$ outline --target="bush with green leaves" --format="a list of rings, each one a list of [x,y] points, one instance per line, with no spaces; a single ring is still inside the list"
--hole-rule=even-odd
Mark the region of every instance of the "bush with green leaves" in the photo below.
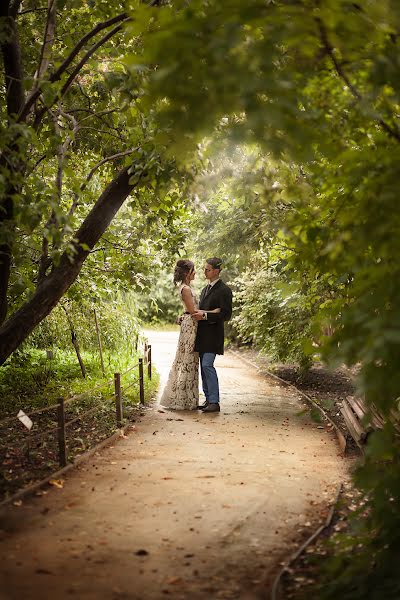
[[[303,368],[309,367],[311,363],[310,353],[305,352],[305,342],[311,338],[311,322],[312,312],[307,304],[307,298],[293,290],[291,295],[284,294],[282,282],[274,272],[266,269],[253,274],[248,271],[239,282],[240,290],[235,294],[236,308],[233,323],[237,330],[240,338],[243,342],[251,342],[274,361],[297,362]]]
[[[135,347],[138,339],[140,327],[136,302],[133,295],[120,293],[112,300],[94,302],[84,301],[76,302],[65,299],[35,330],[27,340],[24,348],[57,349],[71,349],[71,325],[75,331],[80,348],[89,351],[97,351],[98,347],[94,310],[96,312],[104,352],[118,352],[123,350],[127,347]]]
[[[299,165],[298,176],[288,185],[281,185],[281,196],[289,210],[282,211],[279,228],[288,266],[283,281],[287,283],[289,274],[300,295],[296,300],[303,311],[302,294],[312,301],[310,315],[314,315],[311,342],[317,336],[322,356],[330,364],[359,365],[358,392],[365,395],[368,407],[375,406],[387,420],[384,430],[371,436],[364,466],[359,469],[356,481],[362,488],[367,509],[358,519],[358,531],[366,525],[371,535],[361,535],[319,597],[398,599],[398,560],[400,549],[400,528],[399,433],[390,421],[398,408],[400,393],[399,363],[400,351],[400,294],[399,290],[400,220],[398,197],[400,142],[400,69],[399,54],[400,4],[391,0],[357,3],[350,0],[271,2],[256,0],[222,2],[194,0],[188,5],[168,6],[148,22],[151,41],[140,64],[159,65],[151,80],[150,101],[161,105],[163,121],[171,126],[174,147],[184,150],[191,148],[213,129],[237,142],[259,145],[268,156]],[[264,308],[269,319],[262,326],[257,320],[254,329],[248,324],[250,335],[264,327],[269,335],[274,317],[280,319],[288,308],[279,307],[279,299],[267,289]],[[264,202],[266,220],[254,224],[264,231],[267,246],[269,202]],[[321,279],[327,294],[313,294]],[[333,335],[323,336],[325,326],[329,327]]]
[[[148,294],[138,297],[139,315],[142,320],[146,323],[153,324],[170,324],[175,323],[176,318],[182,311],[182,303],[176,288],[173,283],[171,273],[161,272],[155,283],[150,289]]]

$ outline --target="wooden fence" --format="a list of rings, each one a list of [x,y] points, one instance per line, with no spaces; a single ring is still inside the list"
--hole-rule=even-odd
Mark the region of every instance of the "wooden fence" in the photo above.
[[[58,402],[40,409],[23,413],[23,417],[27,417],[28,424],[32,417],[53,411],[57,413],[56,425],[39,432],[26,428],[28,451],[34,440],[46,438],[50,436],[56,437],[58,449],[58,460],[60,467],[65,467],[68,462],[68,428],[78,421],[82,421],[86,416],[99,410],[99,403],[89,409],[79,413],[76,417],[68,419],[66,412],[66,408],[84,397],[111,386],[113,384],[113,395],[108,398],[115,401],[115,419],[117,428],[123,428],[124,418],[123,394],[133,386],[138,385],[138,398],[140,407],[145,406],[145,367],[147,367],[147,376],[150,381],[152,376],[151,346],[145,341],[143,358],[139,358],[137,363],[122,373],[116,372],[113,378],[87,391],[68,398],[60,398]],[[8,425],[17,419],[22,420],[20,416],[16,415],[0,421],[0,426]],[[123,386],[121,384],[121,378],[135,372],[136,376]]]

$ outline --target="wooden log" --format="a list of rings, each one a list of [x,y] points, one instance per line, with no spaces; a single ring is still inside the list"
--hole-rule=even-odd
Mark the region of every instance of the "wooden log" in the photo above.
[[[122,427],[123,414],[122,407],[122,397],[121,390],[120,373],[114,373],[115,400],[116,408],[116,419],[118,427]]]
[[[357,398],[349,396],[346,400],[359,419],[361,420],[366,416],[367,412],[359,398]]]
[[[148,348],[147,356],[148,366],[148,377],[150,381],[152,377],[152,352],[151,345],[149,345]]]
[[[360,421],[364,420],[367,416],[368,422],[363,424],[364,428],[368,431],[372,431],[378,429],[382,429],[384,425],[384,420],[381,416],[377,411],[374,406],[368,407],[364,399],[360,398],[348,397],[347,400],[351,407],[351,408],[356,414]]]
[[[372,404],[371,408],[372,420],[372,424],[375,430],[376,429],[383,429],[385,421],[384,419]]]
[[[143,363],[143,359],[139,358],[139,382],[140,400],[140,404],[142,407],[145,403],[144,386],[144,380]]]
[[[351,409],[350,406],[346,400],[344,400],[343,405],[341,409],[342,414],[344,418],[349,431],[353,438],[357,443],[362,442],[366,439],[367,433]]]

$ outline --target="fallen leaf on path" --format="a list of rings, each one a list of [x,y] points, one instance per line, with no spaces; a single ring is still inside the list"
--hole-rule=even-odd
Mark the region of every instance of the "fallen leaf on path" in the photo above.
[[[22,505],[22,500],[15,500],[13,503],[13,505],[18,507]]]
[[[165,411],[163,410],[158,409],[157,413],[158,412],[161,413],[165,413]]]
[[[176,577],[171,577],[166,580],[166,583],[169,584],[175,585],[182,582],[183,581],[181,577],[180,577],[174,576]]]
[[[53,575],[53,572],[50,571],[42,568],[39,568],[35,570],[35,573],[38,574]]]
[[[117,594],[121,594],[123,593],[122,589],[118,587],[114,587],[112,590],[113,593]]]
[[[62,479],[52,479],[50,480],[49,481],[49,485],[51,485],[60,489],[62,489],[64,484],[64,480]]]
[[[135,554],[138,556],[145,556],[149,555],[149,552],[147,550],[143,549],[140,549],[135,552]]]

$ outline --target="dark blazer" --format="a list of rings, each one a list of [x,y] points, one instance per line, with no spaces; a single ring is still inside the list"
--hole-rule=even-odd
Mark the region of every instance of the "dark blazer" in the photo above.
[[[216,308],[221,308],[221,313],[208,313],[208,320],[199,321],[195,344],[195,351],[201,353],[206,352],[210,352],[218,354],[224,354],[224,321],[228,321],[231,317],[232,313],[232,291],[222,280],[218,280],[212,287],[208,294],[206,294],[207,286],[201,291],[199,306],[200,310],[212,310]]]

